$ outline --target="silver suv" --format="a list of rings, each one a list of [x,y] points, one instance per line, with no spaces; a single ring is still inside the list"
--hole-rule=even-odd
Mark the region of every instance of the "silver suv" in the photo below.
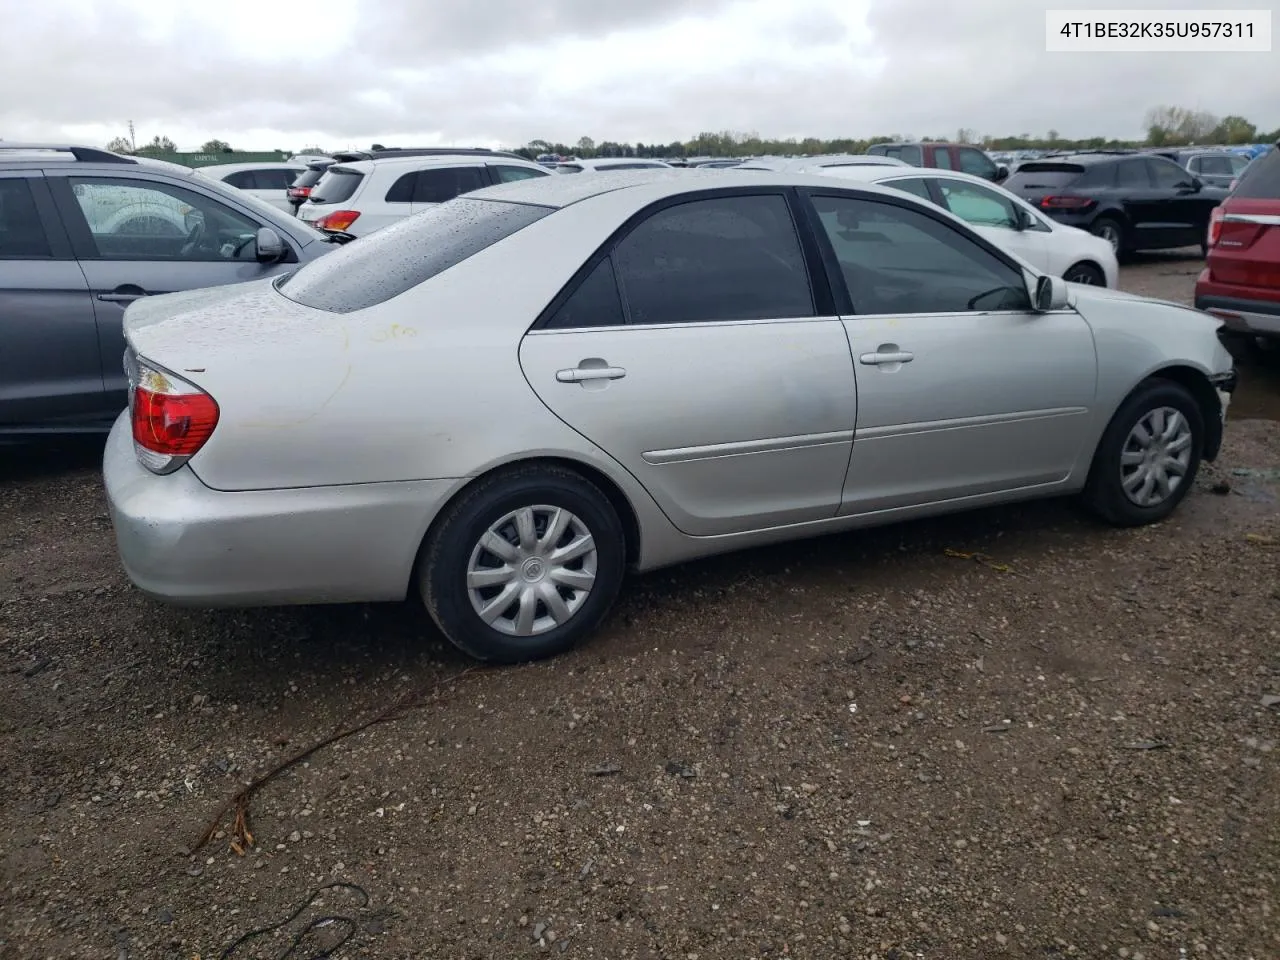
[[[181,166],[82,146],[0,143],[0,441],[72,433],[106,432],[126,401],[122,320],[127,305],[144,296],[252,280],[292,269],[335,248],[341,239],[327,237],[286,213],[247,194]]]

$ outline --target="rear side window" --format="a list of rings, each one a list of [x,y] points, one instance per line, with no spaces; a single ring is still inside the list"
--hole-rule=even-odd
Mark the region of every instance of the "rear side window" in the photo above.
[[[331,167],[325,172],[316,185],[309,199],[311,203],[321,204],[346,202],[354,195],[364,178],[364,174],[359,171],[348,168]]]
[[[656,211],[620,241],[612,254],[628,307],[630,323],[650,324],[793,318],[814,316],[814,306],[804,258],[786,200],[778,194],[694,200]]]
[[[396,180],[388,191],[384,199],[389,203],[411,203],[418,174],[414,171],[403,175]]]
[[[280,168],[267,168],[253,171],[253,188],[261,190],[286,190],[292,183],[296,174],[292,170]]]
[[[1106,188],[1115,186],[1116,168],[1114,164],[1103,163],[1087,168],[1082,176],[1073,184],[1073,188],[1078,190]]]
[[[240,170],[232,173],[223,178],[223,182],[238,189],[254,189],[254,171],[250,170]]]
[[[1244,170],[1232,195],[1236,197],[1248,199],[1280,199],[1280,149],[1273,148],[1268,152],[1255,158]]]
[[[488,185],[482,167],[477,166],[469,167],[446,167],[420,170],[417,174],[413,198],[414,204],[437,204],[444,203],[461,195]]]
[[[498,182],[505,183],[551,175],[544,169],[539,169],[511,165],[491,164],[490,168]]]
[[[346,313],[374,306],[407,291],[553,212],[550,207],[458,198],[361,238],[301,268],[279,283],[277,289],[289,299],[308,307],[336,313]]]
[[[1014,192],[1027,190],[1058,189],[1077,182],[1086,169],[1079,164],[1040,162],[1030,162],[1020,165],[1004,184],[1005,188]]]
[[[547,322],[547,329],[562,329],[619,326],[625,324],[624,315],[612,262],[611,255],[600,262]]]
[[[0,258],[47,258],[51,256],[51,249],[28,183],[25,178],[0,178]]]

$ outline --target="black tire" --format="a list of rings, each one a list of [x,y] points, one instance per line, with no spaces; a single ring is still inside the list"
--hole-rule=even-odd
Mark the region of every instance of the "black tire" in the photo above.
[[[1106,278],[1101,268],[1090,262],[1081,262],[1071,265],[1064,273],[1063,280],[1097,286],[1106,286]]]
[[[1103,435],[1095,452],[1088,480],[1082,496],[1085,504],[1106,521],[1116,526],[1129,527],[1155,523],[1169,516],[1193,486],[1201,460],[1205,436],[1203,412],[1191,393],[1182,385],[1168,380],[1152,379],[1139,385],[1121,405]],[[1190,430],[1189,457],[1182,476],[1169,495],[1158,503],[1145,505],[1135,502],[1125,491],[1122,479],[1122,458],[1128,448],[1131,433],[1149,414],[1162,408],[1171,408],[1182,415]]]
[[[418,587],[426,608],[445,636],[461,650],[478,660],[507,664],[532,661],[564,653],[597,629],[615,602],[626,570],[625,532],[617,513],[606,495],[594,484],[566,467],[533,464],[515,467],[481,479],[448,507],[425,545],[418,573]],[[558,508],[572,515],[581,526],[569,530],[589,533],[594,545],[595,580],[579,604],[563,622],[531,635],[517,636],[486,623],[473,606],[468,585],[468,568],[482,535],[511,512],[538,506]],[[547,567],[537,567],[542,571],[537,582],[571,603],[578,591],[554,586]],[[500,595],[501,589],[493,586],[479,596],[482,602]],[[539,599],[534,607],[546,618],[552,610]],[[518,610],[518,601],[513,594],[506,610]],[[514,521],[506,530],[514,534]],[[525,557],[524,565],[538,557]],[[541,538],[545,525],[536,529]],[[546,522],[547,514],[537,513]],[[496,554],[481,554],[496,559]]]
[[[1117,257],[1127,252],[1127,233],[1122,223],[1114,217],[1103,215],[1095,219],[1090,226],[1090,232],[1094,235],[1110,240]]]

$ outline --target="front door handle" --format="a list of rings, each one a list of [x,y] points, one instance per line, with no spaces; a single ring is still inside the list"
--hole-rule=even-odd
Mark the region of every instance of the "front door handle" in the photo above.
[[[895,351],[880,351],[872,353],[866,353],[860,356],[860,363],[868,365],[875,365],[911,362],[915,358],[913,353],[905,351],[893,350]]]
[[[139,286],[129,284],[118,286],[113,292],[97,294],[97,299],[103,302],[128,304],[149,294]]]
[[[625,376],[626,372],[624,368],[608,366],[578,366],[580,367],[558,370],[555,378],[561,383],[580,383],[601,380],[616,380]]]

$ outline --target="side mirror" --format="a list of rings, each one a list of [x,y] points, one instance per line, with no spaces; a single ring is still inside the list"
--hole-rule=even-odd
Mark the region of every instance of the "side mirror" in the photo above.
[[[1014,229],[1018,231],[1024,231],[1033,225],[1033,221],[1028,213],[1020,207],[1014,207],[1014,214],[1015,220]]]
[[[260,263],[268,264],[278,262],[284,257],[286,248],[283,240],[277,232],[269,227],[262,227],[257,232],[256,239],[255,258]]]
[[[1061,278],[1047,275],[1040,275],[1036,283],[1034,299],[1034,307],[1037,312],[1048,312],[1065,309],[1068,304],[1068,290],[1066,281]]]
[[[1002,181],[1009,176],[1009,168],[1005,165],[999,165],[996,170],[995,181],[998,182]]]

